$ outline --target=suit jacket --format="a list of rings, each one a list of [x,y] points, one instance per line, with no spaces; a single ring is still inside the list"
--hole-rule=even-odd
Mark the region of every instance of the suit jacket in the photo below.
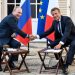
[[[0,26],[0,45],[3,45],[9,43],[9,42],[11,39],[11,35],[16,32],[18,34],[25,38],[27,35],[28,34],[26,34],[19,29],[17,25],[18,24],[18,20],[16,18],[13,14],[11,14],[7,16],[1,21]]]
[[[73,40],[71,39],[75,39],[75,27],[70,17],[65,16],[61,16],[61,25],[63,36],[59,33],[57,26],[58,22],[55,20],[53,21],[52,26],[52,27],[47,30],[47,31],[42,34],[39,35],[41,39],[42,38],[45,37],[52,33],[53,32],[55,32],[55,40],[59,40],[65,43],[67,40],[68,39]]]

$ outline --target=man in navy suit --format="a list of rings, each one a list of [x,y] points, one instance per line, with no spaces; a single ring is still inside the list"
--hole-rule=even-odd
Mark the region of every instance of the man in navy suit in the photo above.
[[[66,64],[65,65],[63,71],[65,73],[67,73],[67,69],[70,64],[71,66],[71,62],[72,63],[75,52],[75,27],[70,17],[66,16],[62,16],[59,8],[56,7],[51,10],[52,17],[53,15],[54,20],[52,24],[52,27],[47,30],[47,31],[40,35],[37,35],[37,37],[35,36],[33,37],[39,38],[40,38],[40,39],[45,37],[52,33],[53,32],[55,32],[55,41],[50,45],[52,48],[59,49],[64,46],[66,46],[70,45],[69,50],[67,56]],[[57,59],[58,59],[57,54],[55,54],[56,58]],[[63,62],[62,58],[61,61]]]
[[[20,7],[16,7],[18,8],[15,8],[11,14],[7,16],[1,21],[0,26],[0,63],[1,63],[1,58],[2,53],[3,45],[8,45],[13,48],[19,48],[21,46],[20,42],[17,41],[13,39],[12,35],[13,33],[17,33],[18,34],[24,38],[27,37],[31,39],[32,41],[32,35],[29,35],[20,30],[17,25],[18,21],[18,20],[22,14],[22,9]],[[11,68],[15,68],[15,66],[13,62],[13,58],[11,56],[9,60],[9,65]],[[1,65],[1,64],[0,65],[0,72],[2,70]]]

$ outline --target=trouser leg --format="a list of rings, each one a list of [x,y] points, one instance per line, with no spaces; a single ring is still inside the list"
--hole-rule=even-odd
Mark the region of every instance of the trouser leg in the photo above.
[[[0,64],[1,62],[2,51],[0,51]]]
[[[2,59],[1,59],[3,47],[0,46],[0,71],[2,71],[2,69],[1,65]]]
[[[0,52],[0,66],[1,68],[1,64],[2,58],[1,60],[2,52],[1,50]]]
[[[3,59],[1,59],[3,47],[0,46],[0,64],[2,60]]]
[[[20,42],[16,41],[17,40],[12,39],[9,44],[10,44],[10,47],[13,48],[20,48],[21,45]],[[10,61],[17,61],[18,59],[18,55],[11,55],[10,57]]]
[[[75,52],[75,41],[74,39],[71,43],[71,46],[70,44],[69,50],[67,54],[67,58],[66,63],[67,65],[71,65],[72,63]]]

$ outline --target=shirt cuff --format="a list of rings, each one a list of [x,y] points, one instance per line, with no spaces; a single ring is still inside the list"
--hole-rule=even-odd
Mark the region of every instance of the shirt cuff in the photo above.
[[[38,35],[36,35],[38,40],[39,38],[40,40],[40,36]]]
[[[29,35],[27,33],[26,38],[29,38]]]
[[[64,45],[64,42],[60,41],[59,43],[62,45]]]

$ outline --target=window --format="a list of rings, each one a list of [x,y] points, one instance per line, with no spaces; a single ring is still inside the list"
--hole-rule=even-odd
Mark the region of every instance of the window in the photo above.
[[[19,6],[20,2],[20,0],[7,0],[7,15],[9,15],[12,11],[14,7]]]
[[[9,15],[12,11],[14,7],[14,4],[10,4],[12,5],[8,4],[7,7],[8,8],[7,11],[7,15]]]
[[[8,3],[14,3],[14,0],[7,0]]]
[[[33,18],[37,18],[37,17],[39,10],[40,0],[30,0],[31,12],[32,19]],[[13,8],[20,5],[20,0],[7,0],[7,15],[8,15],[12,12]]]
[[[37,18],[37,17],[39,10],[40,0],[30,0],[31,4],[31,14],[32,18]]]

